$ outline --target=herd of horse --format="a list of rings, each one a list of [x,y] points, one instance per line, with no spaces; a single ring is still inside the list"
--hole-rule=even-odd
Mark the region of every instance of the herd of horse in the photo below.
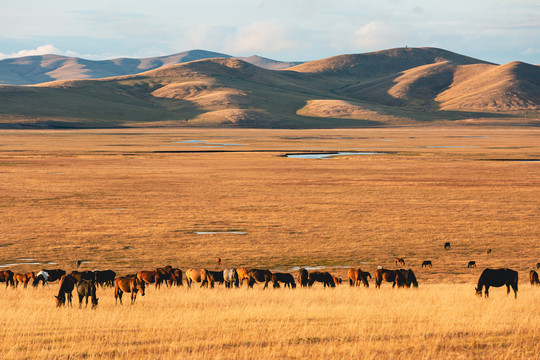
[[[253,288],[255,284],[264,284],[263,289],[267,289],[270,283],[273,288],[285,287],[293,289],[297,287],[297,283],[302,287],[311,288],[317,281],[325,287],[333,288],[343,283],[342,279],[327,272],[319,271],[308,271],[304,268],[299,269],[296,279],[291,273],[275,272],[265,269],[230,268],[220,271],[214,271],[206,269],[190,269],[184,272],[180,269],[169,265],[153,270],[145,270],[119,277],[111,270],[73,271],[68,274],[63,269],[53,269],[17,274],[9,270],[0,271],[0,282],[5,282],[7,286],[17,287],[20,283],[25,289],[30,282],[35,287],[41,282],[43,287],[50,282],[59,281],[59,293],[55,296],[57,308],[68,304],[72,307],[72,292],[77,291],[80,308],[84,300],[86,308],[90,299],[92,309],[98,305],[97,288],[114,287],[115,302],[122,304],[123,293],[131,293],[131,304],[135,303],[137,293],[144,297],[146,285],[154,284],[157,290],[164,282],[168,287],[182,286],[184,277],[188,289],[200,282],[200,287],[213,287],[217,284],[224,284],[226,288],[239,288],[245,282],[248,288]],[[506,286],[508,295],[511,287],[516,298],[518,289],[518,272],[510,269],[492,269],[486,268],[480,276],[476,288],[476,294],[481,296],[484,288],[485,297],[489,297],[489,288]],[[418,281],[412,269],[385,269],[380,266],[374,273],[375,287],[379,289],[383,282],[391,283],[393,287],[418,287]],[[370,273],[358,268],[349,268],[347,274],[349,285],[353,287],[369,287],[369,279],[373,279]],[[529,279],[532,285],[540,285],[539,274],[534,270],[530,270]],[[396,258],[396,263],[404,264],[403,259]],[[540,262],[536,267],[540,268]]]

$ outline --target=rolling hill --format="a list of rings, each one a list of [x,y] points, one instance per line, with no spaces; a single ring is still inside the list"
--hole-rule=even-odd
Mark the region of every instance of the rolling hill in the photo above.
[[[371,126],[435,123],[467,119],[493,118],[501,124],[509,120],[539,125],[538,115],[540,108],[540,67],[516,62],[501,66],[435,48],[402,48],[355,55],[344,55],[301,64],[282,70],[269,70],[237,58],[225,57],[211,58],[164,66],[136,74],[92,80],[69,80],[49,82],[33,86],[0,85],[0,126],[67,127],[170,126],[224,126],[289,128]]]

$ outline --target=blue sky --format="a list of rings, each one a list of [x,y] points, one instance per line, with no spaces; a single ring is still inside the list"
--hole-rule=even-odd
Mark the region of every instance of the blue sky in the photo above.
[[[373,1],[351,0],[317,0],[225,1],[203,0],[194,1],[170,0],[136,1],[94,0],[86,2],[59,0],[25,0],[4,4],[0,17],[0,58],[50,53],[94,59],[104,59],[118,57],[148,57],[164,55],[195,49],[203,49],[238,56],[259,55],[279,60],[298,61],[313,60],[346,53],[360,53],[405,46],[414,47],[437,47],[496,63],[505,63],[516,60],[540,65],[540,1],[536,0],[463,0],[444,1],[386,0]]]

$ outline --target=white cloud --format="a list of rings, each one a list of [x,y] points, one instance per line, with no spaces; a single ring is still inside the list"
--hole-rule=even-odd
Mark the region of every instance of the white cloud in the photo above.
[[[380,22],[374,21],[369,23],[368,23],[355,32],[353,40],[353,47],[361,51],[378,50],[394,47],[399,47],[407,45],[407,30],[402,27],[397,27]]]
[[[250,24],[236,29],[235,33],[227,40],[225,47],[226,51],[237,54],[273,53],[291,50],[299,47],[296,41],[293,40],[292,35],[295,32],[291,30],[288,31],[285,26],[281,26],[273,21],[263,21]]]
[[[37,55],[54,54],[61,55],[62,51],[50,44],[46,44],[48,45],[39,46],[35,49],[23,50],[13,53],[9,54],[0,53],[0,59],[12,58],[16,57],[33,56]]]

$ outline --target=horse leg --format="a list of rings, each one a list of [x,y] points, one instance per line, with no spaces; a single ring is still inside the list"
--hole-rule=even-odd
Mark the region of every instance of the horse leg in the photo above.
[[[80,294],[78,295],[79,299],[79,308],[82,308],[82,303],[84,295],[80,295]]]
[[[489,296],[489,290],[488,292],[489,286],[487,285],[485,285],[485,297],[488,298]]]

